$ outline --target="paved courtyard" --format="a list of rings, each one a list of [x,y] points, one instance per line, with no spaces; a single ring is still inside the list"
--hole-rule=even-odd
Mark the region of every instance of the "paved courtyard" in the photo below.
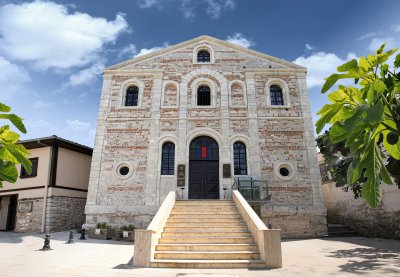
[[[196,277],[279,276],[386,276],[400,276],[400,240],[373,239],[361,237],[315,239],[301,240],[288,240],[283,242],[283,259],[284,267],[280,269],[260,270],[236,269],[164,269],[134,268],[130,263],[134,248],[133,244],[114,241],[106,241],[90,239],[83,241],[79,240],[79,235],[75,234],[75,243],[71,244],[64,243],[68,240],[68,232],[61,232],[52,234],[51,243],[52,251],[38,251],[43,245],[43,234],[18,234],[6,232],[0,232],[0,276],[111,276],[176,277]]]

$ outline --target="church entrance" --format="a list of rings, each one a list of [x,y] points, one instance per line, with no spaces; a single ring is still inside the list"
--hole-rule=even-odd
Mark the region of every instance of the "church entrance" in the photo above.
[[[212,138],[205,136],[194,138],[190,144],[189,161],[189,199],[219,199],[219,152],[218,143]]]

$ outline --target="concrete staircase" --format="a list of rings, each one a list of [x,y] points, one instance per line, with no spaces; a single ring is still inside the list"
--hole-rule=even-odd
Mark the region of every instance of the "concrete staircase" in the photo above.
[[[154,257],[151,262],[151,267],[199,268],[265,268],[265,261],[260,260],[260,253],[254,239],[248,229],[233,201],[223,200],[189,200],[187,201],[176,201],[174,206],[162,232],[154,253]]]

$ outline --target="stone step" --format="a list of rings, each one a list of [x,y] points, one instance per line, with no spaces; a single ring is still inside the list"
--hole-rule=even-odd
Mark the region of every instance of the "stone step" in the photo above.
[[[256,244],[158,244],[156,247],[156,251],[258,251],[258,248]]]
[[[236,259],[241,260],[256,259],[260,259],[260,255],[258,251],[223,251],[219,252],[197,251],[156,251],[154,255],[155,259],[164,259],[187,260],[222,260],[231,259],[229,260]]]
[[[168,226],[164,227],[164,232],[195,232],[199,231],[224,232],[237,232],[239,231],[248,232],[248,228],[245,226],[212,226],[212,225],[207,227],[203,226],[191,226],[185,225],[187,226],[172,227]]]
[[[219,219],[230,218],[241,218],[240,214],[226,213],[171,213],[169,218],[204,218],[208,219],[213,218]]]
[[[220,216],[231,215],[236,215],[240,216],[240,214],[237,210],[231,211],[224,211],[206,210],[195,210],[189,211],[184,210],[180,211],[172,211],[170,215],[195,215],[193,216],[202,215],[216,215]]]
[[[194,227],[199,226],[197,227],[202,227],[206,226],[204,221],[189,219],[185,220],[168,221],[165,226],[168,227],[183,227],[187,226]],[[207,226],[218,227],[247,227],[245,223],[241,220],[236,220],[238,221],[223,221],[207,222]]]
[[[182,223],[183,222],[187,222],[200,223],[204,226],[205,223],[210,224],[210,225],[214,223],[220,223],[224,222],[226,223],[230,222],[235,223],[244,223],[243,219],[239,217],[235,216],[236,217],[213,218],[201,217],[203,218],[183,217],[180,216],[176,217],[169,217],[167,221],[167,223],[178,222]]]
[[[236,207],[174,207],[172,210],[172,212],[200,212],[198,211],[205,212],[234,212],[238,213],[238,211]]]
[[[222,205],[233,204],[235,203],[231,200],[221,200],[217,199],[219,200],[176,200],[175,205],[192,205],[205,204]]]
[[[156,259],[151,262],[151,267],[170,268],[266,268],[265,262],[261,260],[160,260]]]
[[[199,237],[201,236],[194,237],[190,237],[184,236],[186,237],[163,237],[159,239],[159,244],[254,244],[254,240],[253,237],[246,236],[242,237],[227,237],[229,236],[221,237]]]
[[[179,232],[162,232],[161,236],[162,238],[173,237],[227,237],[225,236],[232,237],[251,237],[251,233],[248,231],[227,232],[225,231],[216,232],[216,231],[212,232],[206,231],[201,231],[189,232],[181,231]]]

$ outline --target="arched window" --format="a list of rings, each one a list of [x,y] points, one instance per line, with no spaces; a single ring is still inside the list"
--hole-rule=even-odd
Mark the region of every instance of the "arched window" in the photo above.
[[[197,92],[197,105],[200,106],[210,106],[211,104],[211,91],[209,87],[205,85],[202,85],[198,87]]]
[[[270,91],[271,105],[284,105],[282,90],[282,89],[280,86],[276,85],[271,85],[270,87]]]
[[[174,143],[170,142],[167,142],[163,144],[162,148],[162,152],[161,171],[161,175],[174,175],[174,171],[175,151],[175,147]]]
[[[200,50],[199,52],[198,50],[197,57],[197,62],[210,62],[210,53],[206,50]]]
[[[244,143],[240,142],[235,142],[233,146],[234,156],[234,175],[247,175],[247,164],[246,147]]]
[[[137,86],[129,86],[126,92],[125,101],[125,106],[136,106],[138,105],[138,101],[139,89]]]

